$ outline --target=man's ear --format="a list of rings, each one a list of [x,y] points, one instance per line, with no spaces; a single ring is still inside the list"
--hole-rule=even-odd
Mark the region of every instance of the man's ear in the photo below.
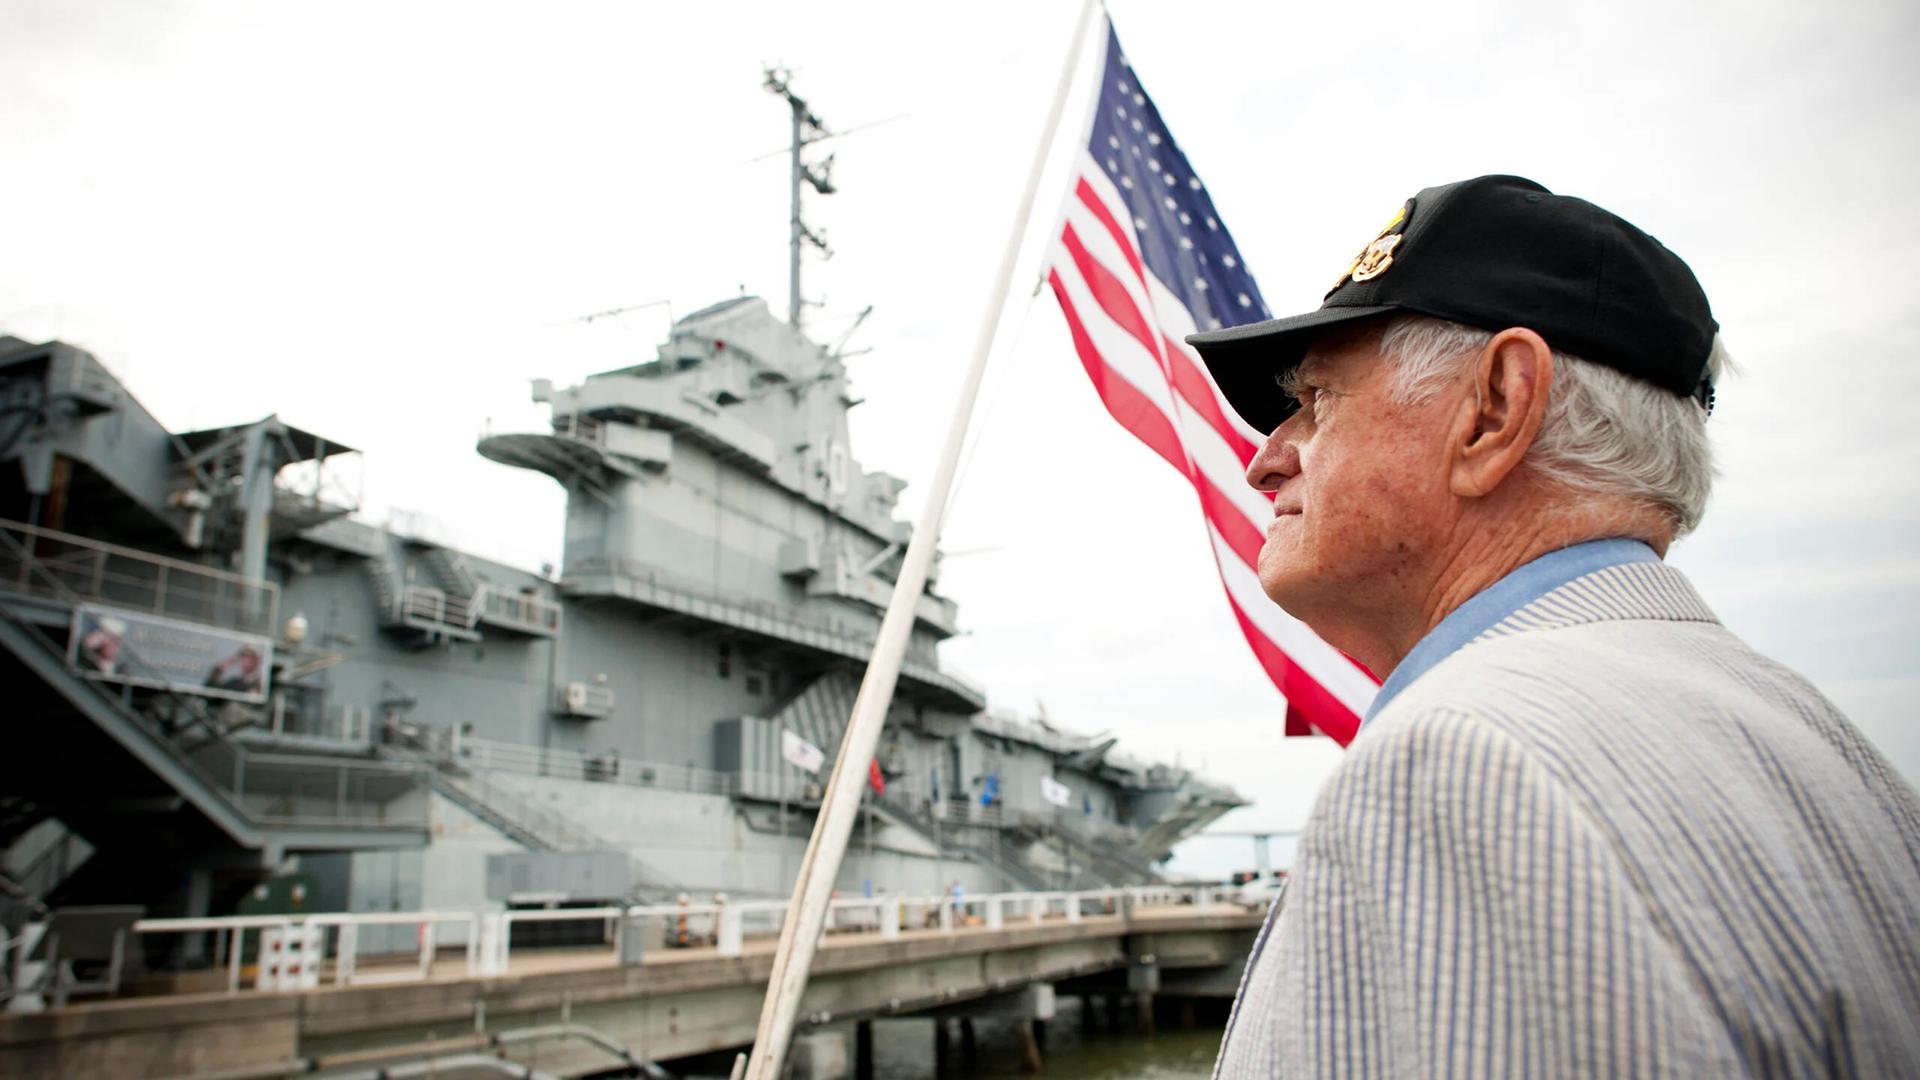
[[[1483,350],[1472,371],[1473,401],[1463,403],[1454,437],[1450,482],[1452,493],[1465,497],[1483,497],[1495,491],[1520,463],[1535,440],[1546,409],[1553,373],[1552,350],[1536,332],[1522,328],[1511,328],[1497,333]]]

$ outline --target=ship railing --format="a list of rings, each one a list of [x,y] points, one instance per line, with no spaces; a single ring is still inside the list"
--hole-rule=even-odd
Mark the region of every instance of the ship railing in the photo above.
[[[698,617],[724,622],[770,637],[795,642],[824,651],[865,658],[873,640],[874,628],[760,599],[719,593],[674,579],[639,561],[616,557],[588,557],[570,562],[563,572],[563,582],[602,575],[623,579]],[[944,687],[982,702],[987,699],[981,683],[941,663],[932,645],[909,645],[903,672],[908,678]]]
[[[718,957],[737,957],[767,946],[785,921],[788,899],[723,899],[713,901],[611,905],[575,908],[301,913],[141,919],[133,924],[133,934],[151,938],[180,934],[211,934],[213,967],[224,970],[226,993],[308,989],[326,982],[343,986],[506,975],[512,967],[515,925],[569,922],[599,924],[607,965],[645,962],[658,947],[708,948]],[[905,935],[953,935],[1030,925],[1130,918],[1144,911],[1233,903],[1231,891],[1211,884],[1177,884],[1088,890],[978,894],[890,894],[836,899],[830,903],[825,928],[827,935],[895,940]],[[284,978],[284,972],[260,965],[249,989],[245,977],[250,933],[257,951],[268,934],[282,944],[301,941],[300,928],[318,930],[318,953],[303,957],[305,980]],[[381,927],[413,927],[418,948],[372,955],[362,950],[363,931]],[[446,946],[461,949],[457,962],[439,956]],[[522,943],[522,956],[540,946]]]
[[[478,610],[472,598],[449,594],[435,587],[409,584],[402,587],[397,601],[402,619],[411,618],[431,623],[471,630],[478,621]]]
[[[602,448],[606,445],[605,423],[593,416],[576,414],[556,415],[552,421],[551,432],[555,436]],[[486,417],[479,428],[479,439],[483,441],[497,434],[519,434],[526,429],[510,423],[504,427],[497,425],[494,417]]]
[[[544,636],[558,634],[562,608],[552,600],[530,593],[499,590],[481,582],[470,595],[451,593],[437,587],[414,584],[404,585],[395,598],[396,612],[402,621],[410,620],[472,631],[483,622]]]
[[[546,636],[558,634],[562,608],[558,603],[533,593],[522,591],[502,591],[482,582],[469,602],[471,618],[499,625],[503,625]]]
[[[738,774],[693,766],[633,759],[612,752],[596,753],[492,740],[464,735],[459,738],[453,754],[456,763],[466,769],[493,770],[562,779],[615,783],[703,794],[730,795],[736,793]]]
[[[19,522],[0,520],[0,532],[13,542],[0,545],[0,590],[54,599],[90,601],[127,610],[269,636],[275,633],[278,602],[278,586],[192,563]]]
[[[1008,822],[1008,815],[1002,803],[997,800],[983,805],[976,796],[955,796],[946,801],[944,823],[952,825],[972,825],[993,828],[1004,828]]]
[[[605,426],[603,422],[589,415],[571,413],[561,416],[555,417],[553,421],[553,434],[595,446],[606,446]]]
[[[303,753],[281,754],[212,744],[194,752],[208,772],[222,777],[223,784],[251,820],[273,827],[352,828],[419,830],[428,826],[425,770],[417,764]]]

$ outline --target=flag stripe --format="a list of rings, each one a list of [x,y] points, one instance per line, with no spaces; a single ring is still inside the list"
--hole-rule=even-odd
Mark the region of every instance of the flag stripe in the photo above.
[[[1144,286],[1145,272],[1132,235],[1121,228],[1112,210],[1095,190],[1086,177],[1082,176],[1076,185],[1076,196],[1096,217],[1124,254],[1130,268]]]
[[[1109,26],[1107,55],[1093,117],[1049,258],[1048,282],[1059,302],[1075,349],[1106,409],[1126,428],[1187,477],[1195,490],[1229,608],[1260,665],[1287,700],[1290,713],[1344,744],[1352,737],[1377,687],[1377,679],[1270,602],[1258,582],[1258,558],[1272,514],[1271,496],[1248,487],[1244,475],[1265,436],[1240,421],[1183,337],[1196,330],[1266,318],[1266,306],[1206,193],[1125,59]]]
[[[1213,537],[1215,556],[1227,592],[1244,614],[1264,635],[1331,694],[1357,713],[1364,711],[1377,686],[1376,680],[1337,650],[1321,641],[1310,629],[1272,603],[1260,583],[1256,571],[1240,564],[1217,535]]]
[[[1127,379],[1104,362],[1101,352],[1095,348],[1067,293],[1058,271],[1049,273],[1049,281],[1063,310],[1076,350],[1108,411],[1118,422],[1171,464],[1185,471],[1186,465],[1180,442],[1164,412]]]
[[[1061,243],[1054,244],[1054,269],[1060,273],[1060,284],[1079,316],[1090,343],[1102,361],[1152,402],[1170,424],[1177,422],[1174,401],[1159,355],[1106,316],[1085,280],[1081,278]],[[1180,451],[1168,460],[1185,471],[1185,453]],[[1088,245],[1089,252],[1099,253],[1093,245]]]
[[[1264,541],[1264,535],[1210,479],[1196,469],[1188,474],[1199,495],[1205,515],[1224,543],[1244,566],[1257,569],[1259,551]]]
[[[1062,242],[1101,310],[1117,325],[1132,337],[1164,367],[1164,360],[1159,353],[1161,334],[1149,327],[1138,306],[1120,279],[1102,265],[1094,261],[1069,222],[1063,229]]]
[[[1163,331],[1158,336],[1158,351],[1175,389],[1215,430],[1239,457],[1243,465],[1251,460],[1258,447],[1228,420],[1211,379],[1201,369],[1198,360],[1185,345]],[[1142,288],[1148,290],[1148,310],[1162,306],[1153,303],[1147,275],[1131,234],[1121,228],[1111,207],[1086,176],[1081,176],[1076,185],[1075,198],[1099,223],[1127,263]],[[1071,214],[1065,231],[1074,231]]]
[[[1246,640],[1274,684],[1295,711],[1313,727],[1342,745],[1349,744],[1357,732],[1360,718],[1347,704],[1334,697],[1316,680],[1269,640],[1249,618],[1229,593],[1229,604]]]
[[[1243,467],[1250,463],[1259,446],[1239,431],[1228,419],[1217,398],[1213,381],[1200,368],[1198,363],[1179,343],[1163,335],[1162,347],[1173,386],[1187,404],[1198,413],[1232,451]]]

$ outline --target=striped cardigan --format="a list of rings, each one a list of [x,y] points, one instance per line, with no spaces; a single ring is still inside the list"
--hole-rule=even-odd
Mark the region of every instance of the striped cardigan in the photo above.
[[[1920,1076],[1920,800],[1846,719],[1802,677],[1754,652],[1720,625],[1679,572],[1659,562],[1616,566],[1581,577],[1524,607],[1430,670],[1367,725],[1314,805],[1284,906],[1255,944],[1215,1070],[1216,1077]]]

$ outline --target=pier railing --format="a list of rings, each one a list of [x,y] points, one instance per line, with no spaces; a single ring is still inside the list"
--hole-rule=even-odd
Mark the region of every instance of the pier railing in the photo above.
[[[132,926],[135,935],[213,934],[216,966],[225,968],[227,994],[242,993],[247,934],[254,934],[256,947],[298,941],[302,927],[321,931],[320,948],[304,960],[304,978],[294,983],[261,964],[252,989],[263,991],[314,988],[324,981],[340,986],[507,974],[514,949],[513,926],[564,922],[601,924],[607,963],[646,963],[646,955],[669,944],[712,948],[718,957],[741,957],[749,940],[776,936],[786,916],[787,900],[743,900],[694,903],[614,905],[588,908],[487,911],[459,910],[269,915],[141,919]],[[907,933],[957,934],[1015,926],[1126,917],[1143,909],[1214,905],[1235,901],[1230,892],[1214,885],[1162,885],[1094,890],[963,895],[882,895],[833,900],[826,923],[827,934],[872,934],[889,941]],[[363,927],[412,926],[417,929],[418,951],[374,957],[363,956],[358,945]],[[435,972],[441,945],[464,946],[457,968]],[[522,944],[522,954],[538,948]]]

